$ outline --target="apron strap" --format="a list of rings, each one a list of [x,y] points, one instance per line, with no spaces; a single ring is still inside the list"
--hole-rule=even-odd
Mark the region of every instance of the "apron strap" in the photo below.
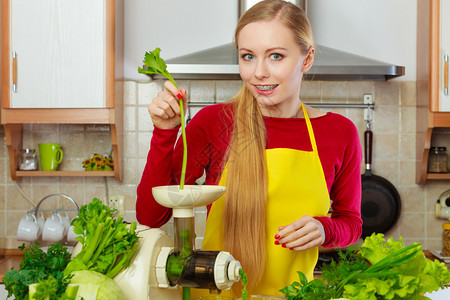
[[[310,120],[306,110],[301,100],[300,100],[302,108],[307,126],[308,131],[311,144],[313,152],[317,153],[317,147],[314,134]]]

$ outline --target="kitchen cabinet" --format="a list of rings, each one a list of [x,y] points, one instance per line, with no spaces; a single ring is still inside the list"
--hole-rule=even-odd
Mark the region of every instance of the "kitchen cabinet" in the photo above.
[[[17,180],[24,176],[113,176],[120,181],[122,165],[123,73],[123,0],[58,0],[29,1],[23,0],[2,0],[2,42],[1,121],[5,130],[6,143],[9,154],[11,179]],[[51,172],[18,170],[18,153],[22,146],[22,127],[24,123],[47,124],[105,124],[110,126],[113,154],[115,165],[114,171],[55,171]]]
[[[418,0],[417,19],[417,118],[416,154],[417,156],[416,177],[416,183],[423,183],[429,180],[450,180],[450,173],[427,173],[427,165],[430,147],[440,145],[431,145],[432,136],[437,133],[438,129],[446,128],[450,128],[450,97],[448,94],[448,57],[450,54],[450,0]],[[445,139],[450,140],[450,134]]]

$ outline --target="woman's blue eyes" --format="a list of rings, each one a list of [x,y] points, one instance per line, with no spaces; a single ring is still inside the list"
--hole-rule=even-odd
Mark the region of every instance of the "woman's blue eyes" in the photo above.
[[[282,59],[282,55],[277,53],[274,54],[273,53],[270,57],[272,58],[271,59],[275,60],[279,60]]]
[[[270,59],[275,60],[280,60],[284,57],[280,54],[276,53],[269,55]],[[245,60],[250,60],[254,59],[254,55],[250,54],[243,54],[241,57]]]

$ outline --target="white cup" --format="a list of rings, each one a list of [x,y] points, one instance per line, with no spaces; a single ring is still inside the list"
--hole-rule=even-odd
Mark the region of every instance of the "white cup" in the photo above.
[[[72,242],[78,241],[76,239],[77,235],[78,236],[73,230],[73,226],[71,225],[68,230],[67,237],[67,241]]]
[[[40,230],[40,234],[38,235],[42,234],[42,233],[44,229],[45,219],[42,212],[40,212],[40,216],[38,217],[37,218],[37,222],[39,226]]]
[[[49,219],[48,217],[45,223],[42,238],[45,241],[57,242],[62,240],[64,236],[65,226],[62,217],[58,213],[54,213]]]
[[[71,222],[68,216],[68,214],[69,213],[65,212],[65,216],[61,216],[63,224],[64,224],[64,235],[65,237],[68,233],[68,232],[70,225]],[[59,212],[58,214],[60,215]]]
[[[17,231],[17,238],[18,240],[27,241],[34,241],[38,239],[40,235],[40,230],[39,225],[35,216],[36,215],[29,213],[31,214],[29,214],[20,220]]]

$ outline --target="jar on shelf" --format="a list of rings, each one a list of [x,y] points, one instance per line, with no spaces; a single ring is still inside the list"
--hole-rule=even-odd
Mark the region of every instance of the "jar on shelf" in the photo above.
[[[25,148],[27,149],[21,149],[19,159],[19,169],[22,170],[37,170],[38,167],[37,162],[37,156],[35,150],[36,149],[31,149]]]
[[[431,147],[430,150],[428,162],[428,172],[431,173],[447,173],[448,171],[448,158],[446,152],[446,147]]]
[[[443,232],[443,239],[442,256],[446,257],[450,257],[450,222],[447,222],[442,224]]]

